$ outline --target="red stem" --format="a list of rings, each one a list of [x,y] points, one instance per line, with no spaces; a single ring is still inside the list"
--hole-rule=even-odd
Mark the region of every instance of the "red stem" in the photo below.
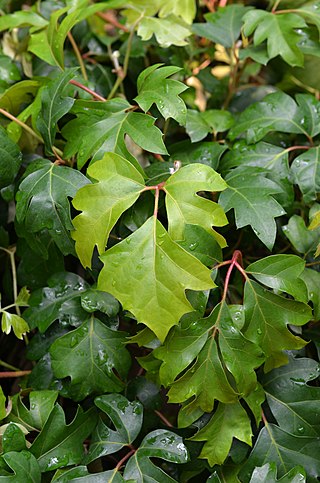
[[[11,371],[4,372],[0,372],[0,378],[12,378],[21,377],[27,375],[28,375],[32,372],[29,370],[25,370],[27,371],[15,371],[11,372]]]
[[[120,460],[115,469],[118,471],[120,469],[124,462],[128,460],[136,451],[134,448],[129,452]]]
[[[172,428],[174,427],[168,420],[160,411],[156,410],[154,410],[154,413],[158,415],[159,418],[163,421],[165,425]]]
[[[95,98],[100,101],[106,102],[106,99],[95,92],[89,88],[77,81],[72,79],[68,82],[80,88],[90,94]]]

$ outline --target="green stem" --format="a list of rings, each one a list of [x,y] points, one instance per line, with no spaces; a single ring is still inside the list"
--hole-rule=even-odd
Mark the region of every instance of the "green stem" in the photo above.
[[[0,365],[10,370],[15,371],[20,371],[20,369],[15,367],[16,366],[12,366],[12,365],[7,363],[7,362],[0,360]]]
[[[42,138],[38,134],[33,131],[33,129],[23,122],[8,112],[1,108],[0,109],[0,113],[4,115],[6,117],[13,121],[19,125],[26,131],[30,134],[41,143],[43,143],[44,142]]]

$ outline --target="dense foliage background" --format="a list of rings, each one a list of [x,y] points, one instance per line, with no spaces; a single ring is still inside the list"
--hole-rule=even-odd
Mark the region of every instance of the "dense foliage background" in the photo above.
[[[320,476],[319,335],[320,301],[319,244],[320,226],[320,99],[320,1],[258,0],[112,0],[104,2],[85,0],[0,0],[0,194],[1,354],[0,432],[1,438],[0,481],[7,482],[201,482],[316,482]]]

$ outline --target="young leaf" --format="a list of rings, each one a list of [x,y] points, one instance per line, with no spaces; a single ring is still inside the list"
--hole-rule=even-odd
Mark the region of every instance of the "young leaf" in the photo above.
[[[100,254],[104,251],[107,243],[110,232],[122,213],[130,207],[137,199],[144,188],[144,179],[138,170],[128,161],[117,154],[107,153],[102,160],[96,162],[88,168],[87,174],[97,182],[86,186],[79,190],[73,200],[74,208],[83,212],[73,220],[75,231],[71,234],[76,243],[76,251],[82,264],[86,267],[91,265],[91,260],[94,248],[96,245]],[[88,239],[88,232],[92,233]]]
[[[73,253],[74,249],[73,244],[69,232],[72,228],[70,213],[70,206],[68,197],[74,197],[78,189],[89,183],[88,179],[78,171],[66,166],[58,166],[45,159],[37,161],[36,170],[30,173],[21,183],[17,195],[16,216],[19,223],[23,222],[28,226],[29,236],[46,228],[57,245],[64,255]]]
[[[12,409],[8,417],[8,420],[21,424],[30,431],[40,430],[42,429],[52,410],[55,402],[58,396],[58,391],[43,390],[41,391],[30,391],[29,396],[30,410],[23,403],[21,395],[17,394],[12,397]]]
[[[186,463],[188,459],[188,452],[181,437],[170,431],[158,429],[150,433],[144,438],[135,454],[129,460],[125,468],[123,476],[125,480],[132,480],[136,483],[143,483],[146,481],[151,481],[167,483],[173,483],[175,481],[151,462],[149,458],[159,458],[174,463]]]
[[[228,455],[234,438],[235,438],[251,446],[252,431],[249,417],[244,409],[239,402],[232,404],[225,404],[219,403],[218,408],[208,423],[197,433],[190,439],[193,441],[205,441],[200,454],[199,458],[207,459],[210,466],[219,465],[223,464]]]
[[[119,98],[105,102],[101,102],[81,100],[76,101],[71,112],[77,117],[65,125],[62,130],[62,134],[67,141],[64,152],[64,156],[68,158],[78,153],[77,164],[81,169],[88,159],[93,156],[94,161],[102,158],[105,152],[114,152],[129,160],[136,168],[141,170],[137,161],[129,152],[125,144],[125,134],[129,135],[132,140],[142,148],[148,151],[161,154],[168,154],[162,139],[162,133],[154,124],[155,119],[149,115],[130,111],[131,105],[125,100]]]
[[[265,171],[261,169],[253,167],[238,167],[232,171],[226,178],[228,189],[223,192],[219,198],[219,202],[227,213],[233,207],[235,214],[237,228],[241,228],[250,224],[253,230],[260,240],[271,250],[274,244],[276,235],[276,224],[274,218],[285,213],[282,206],[271,196],[279,191],[279,187],[272,181],[265,177]]]
[[[184,230],[186,224],[201,226],[210,234],[215,237],[219,244],[223,247],[225,246],[225,241],[223,237],[212,229],[212,226],[223,226],[227,223],[227,219],[222,209],[218,204],[197,195],[199,191],[223,191],[227,186],[225,182],[218,173],[208,166],[202,164],[194,163],[181,168],[172,175],[167,181],[164,188],[166,195],[166,204],[169,228],[168,229],[169,235],[175,240],[182,240],[184,237]]]
[[[143,41],[151,40],[153,34],[161,47],[166,48],[172,45],[179,46],[187,45],[186,38],[190,36],[191,32],[189,26],[183,21],[174,15],[170,15],[165,18],[148,17],[148,16],[143,17],[138,26],[137,32]]]
[[[137,80],[138,95],[135,100],[144,112],[149,111],[151,106],[155,103],[162,116],[166,119],[170,117],[176,120],[180,125],[184,125],[186,121],[186,116],[187,110],[183,100],[178,96],[188,88],[186,85],[176,80],[168,79],[168,77],[180,71],[181,67],[169,66],[162,67],[161,64],[155,64],[142,71]]]
[[[320,191],[320,149],[319,146],[311,149],[295,158],[291,166],[291,171],[293,175],[294,183],[298,185],[303,195],[304,201],[307,204],[317,199],[317,196]]]
[[[246,272],[253,275],[259,282],[275,290],[288,293],[293,296],[296,300],[307,303],[308,299],[306,286],[304,282],[300,277],[305,267],[305,261],[299,257],[294,255],[282,255],[273,255],[259,260],[251,264],[246,268]]]
[[[56,78],[54,78],[51,82],[41,89],[41,113],[37,120],[37,127],[45,142],[46,149],[49,154],[53,154],[52,147],[54,144],[55,137],[57,130],[57,123],[63,116],[69,112],[74,102],[74,99],[63,95],[65,88],[74,76],[77,69],[73,68],[65,71]]]
[[[75,464],[79,464],[82,459],[84,451],[83,448],[83,443],[92,431],[97,421],[97,416],[95,410],[91,409],[84,413],[80,406],[74,418],[70,424],[66,425],[64,412],[60,405],[56,404],[42,430],[30,447],[31,452],[37,459],[42,472],[51,471],[58,468]]]
[[[131,445],[138,435],[142,427],[143,411],[143,407],[141,403],[137,401],[131,402],[127,400],[123,395],[115,394],[110,395],[105,395],[95,398],[95,405],[105,413],[111,420],[116,430],[110,429],[101,418],[92,436],[89,451],[85,459],[86,464],[100,457],[117,452],[124,446]]]
[[[22,287],[15,301],[15,305],[20,307],[21,306],[28,306],[29,296],[30,298],[30,293],[27,287]]]
[[[308,322],[312,317],[312,312],[309,306],[300,302],[296,302],[277,295],[264,289],[254,281],[247,281],[245,285],[244,300],[244,304],[246,315],[246,329],[244,333],[247,338],[260,346],[264,352],[267,358],[265,366],[266,371],[283,364],[283,359],[282,350],[288,350],[299,349],[305,346],[306,342],[298,336],[294,336],[287,328],[287,324],[301,326]]]
[[[210,412],[213,410],[215,399],[224,403],[229,403],[236,402],[238,398],[237,394],[231,386],[229,382],[225,371],[219,356],[217,343],[212,335],[208,340],[198,356],[197,360],[189,370],[172,385],[168,393],[169,402],[180,403],[196,396],[196,404],[205,412]]]
[[[8,476],[0,476],[0,482],[7,483],[11,482],[16,483],[41,483],[41,471],[38,463],[35,457],[28,451],[24,450],[19,452],[12,451],[5,454],[2,457],[8,466],[15,472],[11,477],[9,473]]]
[[[295,30],[307,27],[305,21],[298,15],[292,13],[288,13],[275,15],[273,13],[262,10],[254,9],[244,15],[244,24],[243,29],[244,33],[247,37],[254,33],[253,38],[254,45],[259,45],[267,39],[267,45],[269,60],[279,55],[291,66],[303,66],[303,55],[297,44],[300,39],[299,35]]]
[[[56,377],[61,378],[70,377],[73,397],[76,400],[82,400],[88,395],[93,393],[114,392],[120,392],[123,388],[123,383],[115,374],[114,370],[116,370],[120,377],[125,378],[129,369],[131,361],[129,354],[124,345],[125,338],[125,334],[118,331],[114,331],[110,329],[97,319],[92,317],[91,320],[86,321],[78,328],[55,340],[50,349],[53,371]]]
[[[105,266],[100,273],[98,281],[98,289],[103,290],[110,293],[119,299],[124,308],[132,312],[139,322],[143,323],[151,329],[161,341],[163,341],[171,327],[178,324],[179,320],[183,314],[192,311],[192,307],[186,298],[185,293],[186,288],[194,290],[206,290],[214,286],[210,276],[210,271],[195,258],[173,242],[161,224],[155,217],[151,217],[134,233],[102,255],[101,258]]]
[[[297,466],[291,470],[278,480],[277,477],[277,469],[276,465],[273,461],[272,463],[267,463],[260,467],[255,468],[253,472],[249,483],[255,483],[259,481],[259,483],[271,483],[271,481],[275,483],[277,482],[288,483],[306,483],[306,477],[304,468],[300,466]]]
[[[6,334],[10,334],[12,328],[17,338],[23,340],[23,335],[27,333],[30,329],[28,323],[21,317],[16,314],[13,314],[3,310],[2,312],[1,327],[2,331]]]
[[[81,310],[80,301],[81,294],[90,286],[79,276],[75,274],[67,272],[60,272],[49,278],[47,284],[48,286],[33,292],[29,300],[30,307],[24,312],[24,316],[32,328],[38,327],[41,332],[45,332],[50,325],[57,319],[62,319],[68,322],[79,324],[79,315],[81,322],[88,314],[83,310]],[[74,298],[77,301],[81,311],[80,314],[75,311]],[[69,318],[65,316],[67,311],[71,305],[73,309]]]
[[[12,183],[18,173],[22,160],[22,154],[17,144],[10,139],[4,128],[0,127],[0,170],[1,174],[0,181],[0,189],[4,188]]]
[[[209,133],[215,133],[223,132],[231,128],[234,123],[233,117],[231,113],[227,111],[219,110],[206,110],[205,112],[201,112],[194,110],[189,109],[187,112],[186,130],[190,137],[192,142],[196,142],[201,140],[205,138]]]
[[[272,371],[263,377],[263,386],[266,393],[269,406],[280,427],[284,430],[296,436],[308,436],[311,438],[316,438],[320,437],[320,415],[318,411],[320,396],[320,388],[306,384],[319,376],[319,364],[311,359],[304,358],[298,359],[294,359],[290,356],[288,364],[284,366]]]
[[[216,12],[207,14],[204,16],[208,23],[194,23],[192,29],[195,34],[208,39],[215,43],[217,43],[229,48],[233,47],[240,35],[240,31],[242,26],[242,18],[249,8],[242,5],[229,5],[222,8],[218,8]]]
[[[242,468],[240,474],[241,481],[248,483],[254,468],[258,466],[262,466],[271,461],[275,462],[277,467],[279,476],[285,475],[288,471],[297,466],[297,461],[305,470],[308,478],[312,481],[317,481],[317,478],[320,474],[320,460],[319,453],[317,449],[319,444],[318,439],[302,436],[298,437],[284,431],[275,425],[267,423],[267,427],[264,427],[260,432],[256,443],[248,459]]]

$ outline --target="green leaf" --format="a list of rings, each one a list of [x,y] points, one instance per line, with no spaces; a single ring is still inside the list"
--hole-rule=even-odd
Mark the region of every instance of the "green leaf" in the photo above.
[[[162,64],[155,64],[142,71],[137,80],[138,95],[135,100],[142,110],[146,112],[150,110],[151,106],[155,103],[162,116],[166,119],[171,117],[177,121],[180,125],[184,125],[186,121],[186,107],[183,100],[178,96],[188,88],[185,84],[173,79],[168,79],[168,77],[180,71],[181,68],[173,66],[166,66],[162,67]]]
[[[223,226],[227,223],[227,219],[221,207],[217,203],[196,195],[200,191],[219,191],[224,190],[227,186],[225,182],[218,173],[208,166],[202,164],[194,163],[183,167],[170,176],[165,185],[164,190],[166,194],[166,204],[169,228],[168,229],[169,235],[175,240],[182,240],[184,237],[185,224],[197,225],[203,228],[210,234],[215,237],[219,244],[223,247],[225,246],[225,241],[223,237],[212,229],[212,226]]]
[[[33,292],[29,300],[30,307],[24,312],[24,316],[32,328],[38,327],[41,332],[45,332],[50,325],[57,319],[63,320],[72,323],[79,324],[79,317],[83,316],[81,321],[89,315],[82,309],[80,313],[75,311],[74,298],[81,310],[80,301],[81,294],[90,286],[79,276],[69,272],[61,272],[54,275],[48,279],[47,287]],[[70,306],[73,310],[70,315],[66,317],[66,312]]]
[[[129,369],[131,361],[129,354],[124,345],[125,337],[125,333],[111,330],[98,320],[92,317],[91,319],[83,323],[80,327],[57,339],[51,346],[50,351],[52,362],[52,368],[56,377],[61,378],[70,377],[73,394],[75,400],[80,400],[93,393],[114,392],[120,392],[123,388],[123,383],[115,374],[114,370],[116,370],[120,377],[125,378]]]
[[[308,300],[312,302],[313,307],[314,319],[316,320],[320,320],[320,294],[318,288],[320,285],[320,273],[310,268],[306,268],[303,272],[300,277],[303,280],[307,287],[308,296]]]
[[[222,155],[228,147],[217,142],[208,142],[192,143],[188,140],[177,143],[170,147],[171,160],[180,160],[183,165],[194,163],[199,163],[204,164],[209,166],[213,169],[217,169],[220,159]],[[156,164],[152,166],[158,166]]]
[[[7,426],[3,434],[2,439],[2,448],[4,453],[12,451],[21,451],[26,449],[26,443],[25,434],[17,424],[10,422]]]
[[[73,200],[74,208],[83,212],[73,220],[75,231],[71,234],[76,243],[76,251],[82,264],[86,267],[91,265],[91,260],[94,248],[96,245],[100,254],[104,252],[110,232],[122,213],[130,207],[138,198],[144,187],[144,179],[138,170],[128,161],[119,155],[111,153],[106,153],[102,160],[96,162],[88,168],[87,174],[98,182],[86,186],[79,190]],[[88,230],[92,234],[88,240]],[[119,193],[119,186],[122,187]]]
[[[90,474],[88,473],[84,476],[78,477],[75,479],[71,479],[76,483],[107,483],[105,482],[112,483],[125,483],[125,481],[120,473],[115,469],[113,470]],[[70,481],[67,475],[65,480],[53,480],[54,482],[59,483],[66,483]],[[129,483],[135,483],[131,480],[125,480]]]
[[[186,38],[190,36],[191,32],[187,24],[174,15],[170,15],[165,18],[143,17],[138,26],[137,32],[144,42],[145,41],[150,40],[154,34],[158,43],[161,47],[166,48],[172,45],[179,46],[187,45]]]
[[[299,257],[294,255],[273,255],[259,260],[251,264],[246,268],[246,272],[252,275],[261,283],[277,291],[285,292],[293,296],[296,300],[307,303],[308,299],[306,286],[304,282],[300,277],[305,267],[305,261]]]
[[[298,185],[303,195],[304,202],[307,204],[317,199],[317,196],[320,191],[320,147],[315,147],[295,158],[291,166],[291,171],[293,175],[294,183]]]
[[[10,333],[12,328],[16,337],[22,340],[23,339],[23,335],[30,331],[29,326],[27,322],[21,317],[16,314],[13,314],[3,310],[2,312],[1,327],[2,331],[6,334]]]
[[[1,385],[0,387],[0,421],[5,418],[7,413],[6,410],[6,397],[3,392]]]
[[[303,17],[307,22],[316,26],[320,34],[320,23],[319,0],[312,0],[314,1],[309,1],[307,2],[299,8],[297,9],[297,13]]]
[[[22,155],[19,148],[16,143],[11,140],[5,130],[5,129],[0,126],[0,170],[1,174],[0,183],[0,189],[1,189],[11,184],[14,180],[19,171],[22,160]]]
[[[227,111],[219,110],[208,110],[201,112],[194,110],[188,109],[187,114],[186,130],[191,139],[192,142],[196,142],[202,140],[210,133],[216,134],[220,132],[223,132],[231,128],[234,123],[233,117],[231,113]]]
[[[124,308],[132,312],[139,322],[143,323],[151,329],[161,341],[163,341],[171,327],[178,324],[180,317],[185,313],[192,311],[192,307],[186,298],[185,293],[186,288],[194,290],[206,290],[214,286],[210,276],[210,271],[195,258],[173,242],[161,224],[155,217],[151,217],[138,230],[121,242],[106,252],[101,258],[105,266],[101,271],[98,281],[98,289],[111,293],[120,301]]]
[[[195,0],[180,0],[178,3],[174,0],[161,0],[160,3],[161,6],[159,12],[159,17],[162,18],[166,17],[171,14],[175,15],[182,18],[186,23],[191,24],[196,14],[196,4]]]
[[[37,169],[29,174],[21,183],[17,195],[16,216],[19,223],[24,222],[28,228],[30,236],[46,228],[57,245],[64,255],[73,253],[74,249],[72,239],[71,241],[69,231],[73,228],[70,216],[70,206],[68,197],[74,197],[78,189],[89,182],[87,178],[80,172],[66,166],[58,166],[45,159],[37,161]]]
[[[62,134],[67,141],[64,152],[64,156],[69,158],[78,153],[77,161],[79,169],[82,168],[86,161],[93,156],[94,160],[102,159],[105,152],[114,152],[129,160],[136,168],[141,170],[137,161],[129,152],[124,141],[125,134],[129,135],[132,140],[142,148],[148,151],[161,154],[168,154],[162,139],[162,133],[154,124],[155,119],[147,114],[134,112],[130,111],[131,105],[123,99],[119,98],[105,102],[101,102],[81,100],[76,101],[71,111],[76,117],[65,125],[62,130]]]
[[[271,410],[280,427],[287,432],[297,436],[307,436],[315,438],[320,437],[320,415],[318,410],[320,395],[320,388],[306,384],[318,377],[320,368],[318,363],[310,359],[305,358],[297,359],[290,357],[287,365],[272,371],[263,377],[263,386],[266,393],[268,403]]]
[[[207,14],[204,16],[208,23],[194,23],[192,29],[195,34],[208,39],[215,43],[217,43],[229,48],[233,47],[239,37],[242,24],[242,19],[244,15],[248,10],[248,7],[244,7],[243,5],[230,5],[218,8],[216,12]]]
[[[305,483],[306,481],[304,468],[300,466],[297,466],[291,470],[278,480],[277,477],[277,471],[276,464],[272,462],[273,463],[267,463],[264,465],[255,469],[252,474],[250,481],[250,483],[255,483],[259,481],[261,483],[274,483],[278,482],[287,483]]]
[[[27,287],[22,287],[15,301],[15,305],[20,307],[21,306],[28,306],[29,296],[30,298],[30,293]]]
[[[305,21],[298,15],[292,13],[288,13],[275,15],[273,13],[262,10],[255,9],[245,13],[243,31],[247,37],[254,33],[253,38],[254,45],[260,45],[262,42],[267,41],[267,45],[269,60],[279,55],[291,66],[303,66],[303,55],[297,44],[300,39],[299,35],[295,30],[306,27]]]
[[[97,311],[101,311],[110,317],[116,316],[119,311],[120,307],[119,303],[111,294],[97,290],[92,288],[83,293],[81,297],[81,305],[83,309],[90,313]]]
[[[246,412],[239,402],[232,404],[219,404],[218,408],[208,423],[197,433],[190,439],[193,441],[205,441],[200,454],[199,458],[207,459],[210,466],[219,465],[223,464],[228,455],[234,438],[235,438],[251,446],[251,440],[252,434],[250,420]]]
[[[29,408],[24,405],[21,395],[17,394],[12,397],[12,409],[8,417],[8,420],[22,425],[30,431],[38,430],[42,429],[52,410],[55,402],[58,396],[58,391],[43,390],[41,391],[31,391],[29,394]]]
[[[32,11],[23,10],[21,11],[16,11],[12,14],[4,15],[0,17],[0,31],[11,29],[24,27],[29,26],[34,27],[41,28],[45,27],[48,23],[43,17]]]
[[[154,481],[166,483],[173,483],[175,481],[151,462],[149,458],[159,458],[174,463],[186,463],[188,459],[188,452],[181,437],[170,431],[159,429],[150,433],[144,438],[135,454],[129,460],[125,468],[123,476],[125,480],[131,479],[136,483],[143,483],[149,481]]]
[[[74,481],[74,479],[81,479],[81,477],[85,477],[89,474],[86,466],[78,466],[73,468],[64,470],[65,469],[58,469],[55,473],[51,481],[57,483],[67,483],[70,481]]]
[[[56,404],[42,430],[30,447],[31,452],[37,459],[42,472],[51,471],[58,468],[74,464],[79,464],[83,457],[84,450],[82,444],[92,431],[96,423],[97,419],[95,410],[91,409],[84,413],[80,406],[72,422],[66,426],[64,410],[57,404]]]
[[[311,309],[308,305],[290,300],[263,289],[260,285],[253,281],[247,281],[245,285],[244,298],[244,304],[246,315],[246,329],[244,333],[247,338],[260,346],[264,352],[267,358],[265,366],[266,371],[283,364],[284,361],[282,351],[287,350],[299,349],[305,346],[306,342],[298,336],[295,336],[288,330],[287,325],[300,326],[306,324],[312,317],[312,313]]]
[[[241,470],[240,476],[242,483],[248,483],[254,468],[271,462],[275,462],[277,467],[279,476],[283,476],[297,466],[297,462],[305,469],[309,482],[316,482],[320,472],[320,462],[319,453],[317,449],[319,444],[318,439],[302,436],[298,437],[284,431],[275,425],[267,423],[267,427],[264,427],[260,432],[255,446],[248,459]],[[287,479],[288,483],[292,481]]]
[[[92,437],[88,454],[85,459],[86,464],[102,456],[114,453],[118,451],[125,446],[131,445],[141,431],[143,416],[143,407],[141,403],[137,401],[131,402],[123,396],[118,394],[105,395],[95,398],[95,405],[105,413],[113,423],[115,430],[110,429],[100,418]]]
[[[299,253],[307,253],[315,250],[320,236],[320,227],[315,230],[311,231],[307,229],[304,219],[300,216],[294,215],[291,216],[287,225],[282,226],[282,230],[293,246]]]
[[[272,181],[266,178],[264,170],[253,167],[239,167],[235,169],[225,178],[227,183],[228,187],[219,197],[219,202],[227,213],[232,207],[235,212],[236,225],[238,229],[250,224],[254,232],[261,241],[271,250],[274,244],[276,235],[276,224],[274,218],[282,215],[285,213],[280,204],[276,201],[272,195],[279,192],[279,187]]]
[[[37,120],[37,127],[45,142],[46,149],[49,154],[53,154],[52,148],[54,144],[55,137],[57,130],[57,123],[63,116],[69,112],[74,103],[74,99],[63,95],[65,89],[69,82],[74,76],[77,70],[76,67],[65,71],[57,77],[50,81],[46,86],[41,89],[41,114]]]
[[[3,455],[2,457],[9,467],[15,472],[11,477],[9,473],[8,476],[0,476],[0,481],[7,483],[13,482],[14,483],[41,483],[41,473],[38,462],[34,456],[28,451],[25,450],[20,452],[10,452]]]
[[[268,95],[262,100],[251,105],[241,113],[237,123],[231,129],[228,136],[233,140],[241,134],[246,133],[246,138],[248,143],[255,143],[261,140],[271,131],[279,131],[289,133],[303,134],[307,137],[310,137],[314,131],[314,120],[317,120],[317,126],[320,120],[320,109],[310,115],[310,108],[309,101],[305,102],[306,99],[309,99],[310,95],[300,95],[296,97],[298,104],[288,95],[280,91]],[[316,105],[319,106],[319,100]]]
[[[211,268],[213,265],[222,261],[222,251],[220,246],[217,240],[212,237],[211,233],[208,233],[205,229],[198,225],[192,225],[186,224],[184,231],[184,239],[178,242],[178,244],[192,255],[199,259],[203,264]]]

